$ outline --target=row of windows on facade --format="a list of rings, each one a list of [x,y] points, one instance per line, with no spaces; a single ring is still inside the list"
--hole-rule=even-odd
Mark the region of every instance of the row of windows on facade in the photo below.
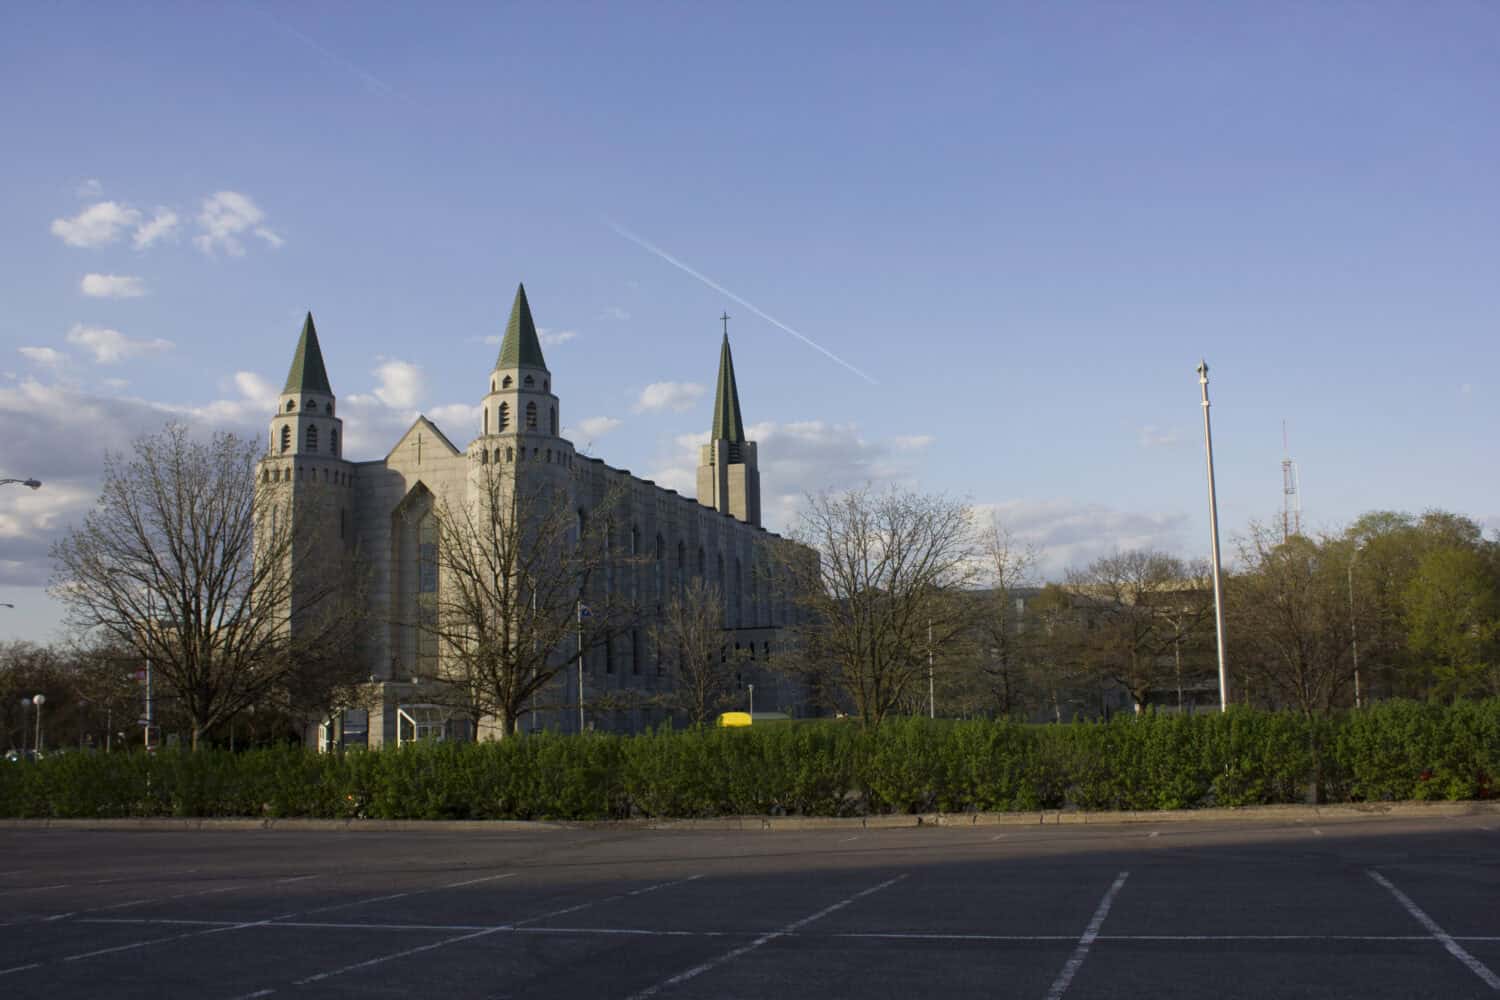
[[[783,623],[788,619],[785,595],[776,592],[776,583],[769,563],[764,556],[756,556],[752,570],[753,579],[747,588],[742,560],[737,556],[734,560],[734,588],[726,587],[726,564],[723,552],[716,554],[716,581],[722,606],[723,620],[727,627],[731,621],[738,627],[760,626],[761,609],[766,608],[768,625],[775,626],[778,609]],[[654,595],[659,609],[665,590],[666,539],[657,533],[652,571]],[[688,578],[687,543],[677,542],[675,588],[679,595],[685,594]],[[612,560],[606,560],[602,577],[603,595],[613,594],[616,589],[616,567]],[[642,555],[639,527],[631,526],[628,555],[635,557]],[[701,545],[697,549],[696,576],[706,580],[708,569],[705,548]],[[606,550],[612,553],[616,550],[615,533],[612,526],[606,524],[604,541]],[[587,514],[581,508],[578,512],[577,538],[585,537],[587,530]],[[626,571],[629,595],[633,599],[637,596],[638,580],[634,572]],[[746,594],[748,598],[750,623],[745,620]]]
[[[510,426],[510,411],[508,403],[502,401],[496,409],[495,414],[496,433],[504,433]],[[538,429],[538,405],[533,401],[526,404],[524,411],[524,429],[533,431]],[[558,434],[558,424],[556,408],[552,406],[549,410],[549,430],[554,436]],[[490,411],[486,407],[483,414],[483,434],[490,434]]]
[[[308,425],[305,433],[304,450],[308,452],[317,452],[319,448],[319,434],[317,425]],[[293,441],[293,433],[290,425],[281,427],[279,438],[279,449],[283,454],[291,449]],[[335,427],[329,431],[329,453],[338,456],[338,432]]]
[[[322,482],[345,486],[352,486],[354,476],[341,470],[322,468]],[[262,483],[290,482],[292,478],[292,469],[288,467],[263,469]],[[318,472],[316,468],[309,470],[299,466],[296,471],[296,479],[303,482],[305,478],[317,479]],[[309,476],[304,476],[305,471]]]
[[[316,400],[308,400],[305,409],[309,412],[317,412],[318,408]],[[296,408],[296,400],[288,400],[285,408],[286,412],[295,412]],[[326,413],[331,416],[334,414],[334,404],[331,400],[326,406]]]
[[[514,383],[512,376],[506,375],[500,381],[498,386],[502,389],[509,389],[513,387]],[[526,375],[523,380],[523,387],[530,389],[535,387],[535,381],[532,375]],[[543,391],[550,391],[550,380],[543,379]],[[496,392],[496,381],[492,378],[491,385],[491,392]]]
[[[527,449],[522,447],[517,451],[513,446],[507,446],[504,450],[503,462],[527,461]],[[530,460],[554,463],[554,453],[552,448],[543,449],[532,447]],[[555,457],[555,463],[570,468],[574,467],[573,456],[559,449]],[[481,449],[478,455],[482,464],[489,464],[491,460],[491,453],[485,449]],[[502,461],[502,451],[497,447],[493,453],[493,462],[499,465]]]
[[[631,675],[641,675],[641,666],[644,661],[642,635],[639,630],[632,630],[629,635],[628,655]],[[608,675],[617,673],[616,637],[608,637],[602,647],[603,672]],[[654,661],[656,676],[661,677],[666,675],[666,663],[659,644],[649,643],[652,647],[650,656]],[[733,649],[737,657],[748,653],[748,659],[754,662],[757,658],[756,642],[751,641],[746,643],[734,642]],[[596,670],[599,657],[584,655],[585,672]],[[730,647],[728,643],[720,645],[720,663],[728,662]],[[761,646],[761,658],[768,660],[770,656],[770,641],[762,641]],[[686,657],[680,649],[678,655],[679,662]],[[737,674],[737,683],[743,679]]]

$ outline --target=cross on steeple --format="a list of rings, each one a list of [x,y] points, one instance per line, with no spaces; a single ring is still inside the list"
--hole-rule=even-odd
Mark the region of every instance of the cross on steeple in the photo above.
[[[724,336],[727,337],[727,321],[731,318],[726,312],[720,317],[723,324],[723,328]]]

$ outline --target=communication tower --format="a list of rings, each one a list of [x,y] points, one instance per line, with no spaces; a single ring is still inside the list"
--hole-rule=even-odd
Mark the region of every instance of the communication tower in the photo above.
[[[1286,421],[1283,419],[1283,448],[1284,456],[1281,464],[1283,477],[1283,543],[1292,536],[1301,534],[1301,507],[1298,483],[1298,467],[1290,456]]]

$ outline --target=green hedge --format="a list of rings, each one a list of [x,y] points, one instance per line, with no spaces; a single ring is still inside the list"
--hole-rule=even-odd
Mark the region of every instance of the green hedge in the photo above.
[[[1313,788],[1330,801],[1487,798],[1500,771],[1500,698],[1445,706],[1396,701],[1326,719],[1237,709],[1222,715],[1121,717],[1107,723],[1029,726],[1009,722],[892,720],[875,730],[835,721],[745,729],[662,730],[631,737],[542,735],[484,744],[423,744],[399,749],[325,756],[294,748],[245,752],[62,754],[36,763],[0,764],[0,817],[235,816],[414,819],[591,819],[741,815],[835,816],[874,813],[1026,811],[1056,808],[1157,810],[1306,801]]]

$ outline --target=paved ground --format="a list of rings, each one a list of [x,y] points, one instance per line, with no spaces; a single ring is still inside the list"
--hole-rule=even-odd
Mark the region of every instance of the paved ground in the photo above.
[[[181,996],[211,998],[323,996],[636,998],[779,997],[1200,997],[1496,997],[1500,985],[1500,816],[1307,822],[732,832],[607,829],[388,832],[0,830],[0,993],[7,997]]]

